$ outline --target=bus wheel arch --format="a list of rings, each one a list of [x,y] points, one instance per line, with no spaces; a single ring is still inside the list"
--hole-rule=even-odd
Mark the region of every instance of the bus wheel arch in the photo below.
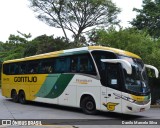
[[[11,97],[13,101],[13,102],[17,103],[19,101],[17,91],[14,89],[12,89],[11,92]]]
[[[85,94],[81,96],[80,102],[80,106],[85,114],[87,114],[92,115],[97,113],[96,107],[96,103],[95,100],[92,95],[86,94]]]
[[[26,96],[24,91],[22,90],[20,90],[18,94],[18,98],[20,103],[23,104],[27,103],[26,102]]]

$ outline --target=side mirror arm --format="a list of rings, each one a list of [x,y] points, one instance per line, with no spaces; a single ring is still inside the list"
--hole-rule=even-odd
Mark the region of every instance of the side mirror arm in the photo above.
[[[157,78],[159,77],[159,72],[157,68],[151,65],[149,65],[145,64],[145,67],[151,69],[153,69],[155,72],[156,79]]]

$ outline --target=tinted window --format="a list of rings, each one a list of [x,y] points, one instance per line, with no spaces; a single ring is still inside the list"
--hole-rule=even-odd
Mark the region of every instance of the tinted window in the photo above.
[[[16,63],[4,64],[3,67],[3,73],[9,75],[27,74],[44,74],[53,73],[54,71],[54,59],[42,59],[40,60],[28,61]]]
[[[103,59],[116,59],[117,58],[115,54],[110,52],[104,51],[93,51],[92,54],[96,63],[99,70],[100,71],[105,70],[105,64],[100,60]]]
[[[4,64],[3,67],[3,73],[5,74],[9,74],[9,64]]]
[[[55,72],[57,73],[61,73],[70,72],[70,58],[68,57],[60,57],[62,58],[57,58],[55,61]]]
[[[39,61],[31,61],[27,63],[27,73],[30,74],[37,74],[38,72],[38,67],[40,63]]]
[[[23,65],[25,64],[23,63],[11,63],[9,64],[4,64],[3,66],[3,70],[4,74],[8,74],[12,75],[17,74],[24,74],[26,70],[25,68],[27,67]]]
[[[113,53],[105,51],[92,51],[92,54],[98,68],[101,80],[101,84],[105,86],[106,86],[106,63],[102,62],[101,59],[115,59],[118,57]]]
[[[38,64],[38,68],[37,69],[38,73],[49,74],[50,73],[54,73],[55,67],[54,59],[53,58],[51,59],[45,59],[41,60]]]
[[[26,67],[26,62],[20,62],[22,63],[18,63],[19,70],[17,74],[25,74],[27,70]]]
[[[74,72],[78,72],[78,57],[76,56],[72,56],[71,59],[71,68],[70,66],[71,72],[76,73]]]
[[[69,56],[53,58],[43,59],[36,60],[30,61],[21,62],[17,63],[4,64],[3,67],[4,67],[3,70],[4,74],[12,75],[19,74],[41,74],[58,73],[65,73],[69,72],[76,73],[83,73],[87,74],[96,75],[96,72],[95,67],[92,60],[91,56],[88,54],[81,54],[79,55]]]
[[[110,64],[109,63],[105,64],[106,66],[106,75],[107,79],[106,77],[107,81],[106,85],[107,83],[107,87],[108,86],[115,89],[120,89],[121,85],[120,87],[121,83],[120,78],[120,69],[119,64]]]
[[[72,56],[71,59],[71,72],[74,72],[87,74],[96,75],[96,72],[94,64],[92,59],[90,55],[88,54],[80,54],[82,55]]]

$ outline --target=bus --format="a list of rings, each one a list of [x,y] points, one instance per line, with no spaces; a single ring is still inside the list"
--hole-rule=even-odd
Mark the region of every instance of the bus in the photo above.
[[[65,50],[36,55],[19,59],[4,61],[2,65],[2,95],[8,98],[11,98],[14,102],[18,102],[24,104],[28,101],[42,102],[45,103],[81,108],[85,114],[94,114],[98,111],[107,111],[121,113],[128,113],[139,112],[147,110],[150,108],[151,100],[151,95],[146,72],[146,68],[154,69],[153,70],[157,78],[159,73],[155,66],[144,64],[141,58],[137,55],[130,52],[114,48],[109,47],[97,46],[90,46]]]

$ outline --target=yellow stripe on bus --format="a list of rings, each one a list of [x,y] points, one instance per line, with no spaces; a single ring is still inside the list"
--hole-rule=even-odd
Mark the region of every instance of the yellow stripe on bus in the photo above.
[[[139,96],[131,95],[131,97],[133,100],[140,101],[144,101],[145,100],[145,96]]]

